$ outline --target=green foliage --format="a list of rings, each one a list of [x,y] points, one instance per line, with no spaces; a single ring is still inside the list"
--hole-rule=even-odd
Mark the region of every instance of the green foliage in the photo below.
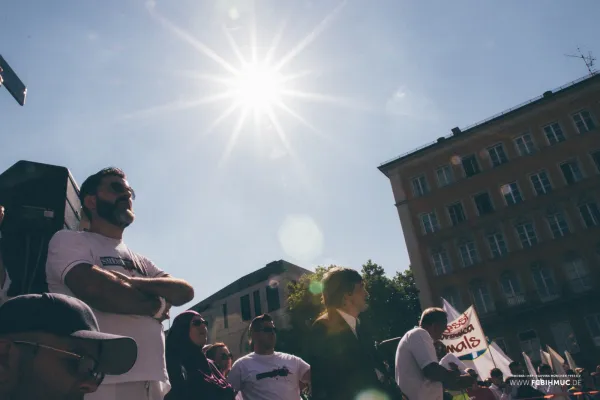
[[[404,272],[397,272],[393,278],[389,278],[381,266],[369,260],[362,267],[361,273],[363,277],[366,288],[369,293],[369,309],[360,315],[361,322],[369,327],[375,340],[379,341],[403,335],[407,331],[413,328],[417,323],[421,312],[417,290],[412,273],[409,269]],[[325,273],[334,266],[325,267],[319,266],[314,273],[303,275],[297,283],[291,283],[289,287],[288,310],[292,329],[281,333],[278,337],[279,349],[289,353],[301,355],[304,340],[312,324],[324,309],[321,300],[321,281]]]

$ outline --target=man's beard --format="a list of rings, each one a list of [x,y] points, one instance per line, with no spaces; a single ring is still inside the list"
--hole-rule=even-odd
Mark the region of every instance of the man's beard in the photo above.
[[[126,199],[120,199],[113,203],[97,198],[97,203],[96,203],[98,215],[113,225],[122,228],[126,228],[133,222],[135,217],[134,212],[127,208],[120,208],[118,204],[122,201],[129,201]]]

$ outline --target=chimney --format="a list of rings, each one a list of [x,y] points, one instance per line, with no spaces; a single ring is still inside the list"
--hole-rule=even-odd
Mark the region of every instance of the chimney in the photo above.
[[[452,129],[451,130],[453,135],[456,136],[460,135],[462,132],[460,128],[456,127]]]

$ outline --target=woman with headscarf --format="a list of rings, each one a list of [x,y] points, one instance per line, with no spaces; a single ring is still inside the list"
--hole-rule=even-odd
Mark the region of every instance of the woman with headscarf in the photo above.
[[[231,386],[212,361],[206,358],[202,350],[207,340],[207,323],[201,315],[193,311],[186,311],[175,318],[166,340],[166,359],[167,369],[172,388],[164,400],[233,400],[236,394]]]

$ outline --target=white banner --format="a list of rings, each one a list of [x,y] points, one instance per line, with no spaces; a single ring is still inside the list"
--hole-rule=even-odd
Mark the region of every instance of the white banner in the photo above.
[[[483,350],[487,348],[487,342],[475,310],[472,305],[456,319],[448,324],[446,329],[443,334],[441,340],[447,348],[448,353],[452,353],[458,357],[468,354]]]

